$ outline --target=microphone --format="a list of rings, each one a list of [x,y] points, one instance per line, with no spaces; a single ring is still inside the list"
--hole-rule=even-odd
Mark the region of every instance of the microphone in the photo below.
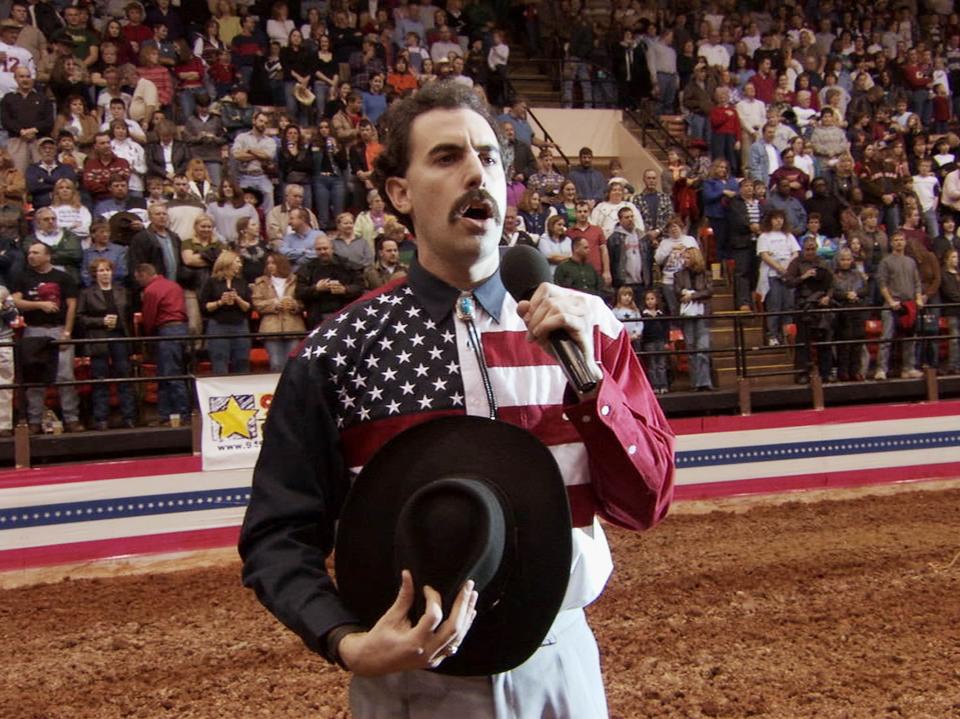
[[[552,281],[549,265],[544,255],[532,246],[516,245],[506,252],[501,261],[501,278],[506,288],[516,301],[529,300],[541,283]],[[570,384],[581,394],[585,394],[595,389],[601,378],[595,364],[587,361],[581,348],[564,329],[557,329],[550,333],[548,340]]]

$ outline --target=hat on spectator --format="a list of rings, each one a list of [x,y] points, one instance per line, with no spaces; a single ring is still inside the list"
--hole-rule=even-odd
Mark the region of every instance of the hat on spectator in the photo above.
[[[298,103],[306,106],[310,106],[315,102],[316,98],[315,94],[307,87],[296,82],[294,90],[294,95]]]
[[[259,188],[247,186],[241,188],[242,194],[249,194],[253,196],[256,202],[257,207],[262,206],[264,198],[264,194]]]
[[[0,29],[15,29],[19,30],[23,28],[23,25],[17,21],[11,18],[7,18],[0,22]]]
[[[66,47],[73,48],[76,44],[72,37],[65,33],[60,33],[52,37],[51,44],[60,44]]]
[[[56,145],[57,143],[53,138],[49,137],[41,137],[37,142],[37,147],[41,146],[45,144],[51,144]]]
[[[371,627],[394,602],[402,570],[410,570],[416,588],[410,621],[417,622],[424,612],[423,586],[429,585],[441,595],[443,616],[448,616],[465,580],[473,579],[479,596],[476,619],[455,655],[447,657],[435,671],[448,675],[473,676],[500,673],[520,665],[540,647],[561,606],[569,578],[572,551],[571,523],[566,488],[553,455],[535,436],[514,425],[474,416],[456,416],[421,423],[398,434],[375,453],[351,486],[339,517],[335,553],[337,583],[344,604]]]

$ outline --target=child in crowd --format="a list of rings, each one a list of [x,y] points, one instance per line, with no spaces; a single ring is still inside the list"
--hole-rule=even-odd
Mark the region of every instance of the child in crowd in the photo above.
[[[807,238],[811,238],[815,240],[817,244],[817,255],[826,260],[832,260],[838,249],[838,244],[836,239],[828,237],[820,233],[821,221],[821,214],[813,212],[808,215],[806,232],[798,238],[798,242],[802,245]]]
[[[941,82],[934,85],[932,103],[933,132],[937,134],[945,134],[948,130],[948,124],[950,119],[951,101],[947,88]]]
[[[933,239],[939,235],[937,212],[941,188],[941,184],[933,169],[933,159],[929,157],[924,157],[919,162],[918,166],[919,172],[912,177],[912,188],[918,198],[922,217],[928,236]]]
[[[229,50],[224,50],[217,53],[216,60],[210,67],[209,74],[214,86],[215,93],[217,98],[221,98],[229,94],[238,77],[236,68],[231,61],[231,54]]]
[[[625,285],[617,289],[615,304],[612,309],[613,313],[624,325],[631,339],[631,343],[635,351],[641,350],[641,341],[643,326],[640,309],[637,307],[632,287]]]
[[[661,352],[668,348],[668,335],[669,329],[668,322],[663,318],[664,314],[661,308],[658,292],[654,290],[646,290],[643,295],[643,307],[641,314],[644,319],[642,340],[641,347],[644,352]],[[643,358],[646,371],[654,391],[658,394],[668,393],[669,387],[667,372],[667,355],[663,354],[648,355]]]

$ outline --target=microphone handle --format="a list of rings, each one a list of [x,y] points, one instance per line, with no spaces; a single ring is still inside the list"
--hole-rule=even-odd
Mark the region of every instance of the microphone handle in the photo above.
[[[563,330],[556,330],[549,335],[549,341],[564,372],[569,382],[579,394],[586,394],[594,390],[602,377],[598,377],[598,372],[594,364],[588,363],[579,345]]]

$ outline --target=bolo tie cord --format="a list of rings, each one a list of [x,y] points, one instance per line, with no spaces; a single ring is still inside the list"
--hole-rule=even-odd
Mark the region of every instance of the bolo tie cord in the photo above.
[[[479,332],[476,327],[475,321],[476,307],[472,293],[464,293],[457,299],[456,310],[457,317],[465,323],[470,343],[478,362],[482,381],[488,402],[490,419],[497,419],[498,408],[483,351]]]

